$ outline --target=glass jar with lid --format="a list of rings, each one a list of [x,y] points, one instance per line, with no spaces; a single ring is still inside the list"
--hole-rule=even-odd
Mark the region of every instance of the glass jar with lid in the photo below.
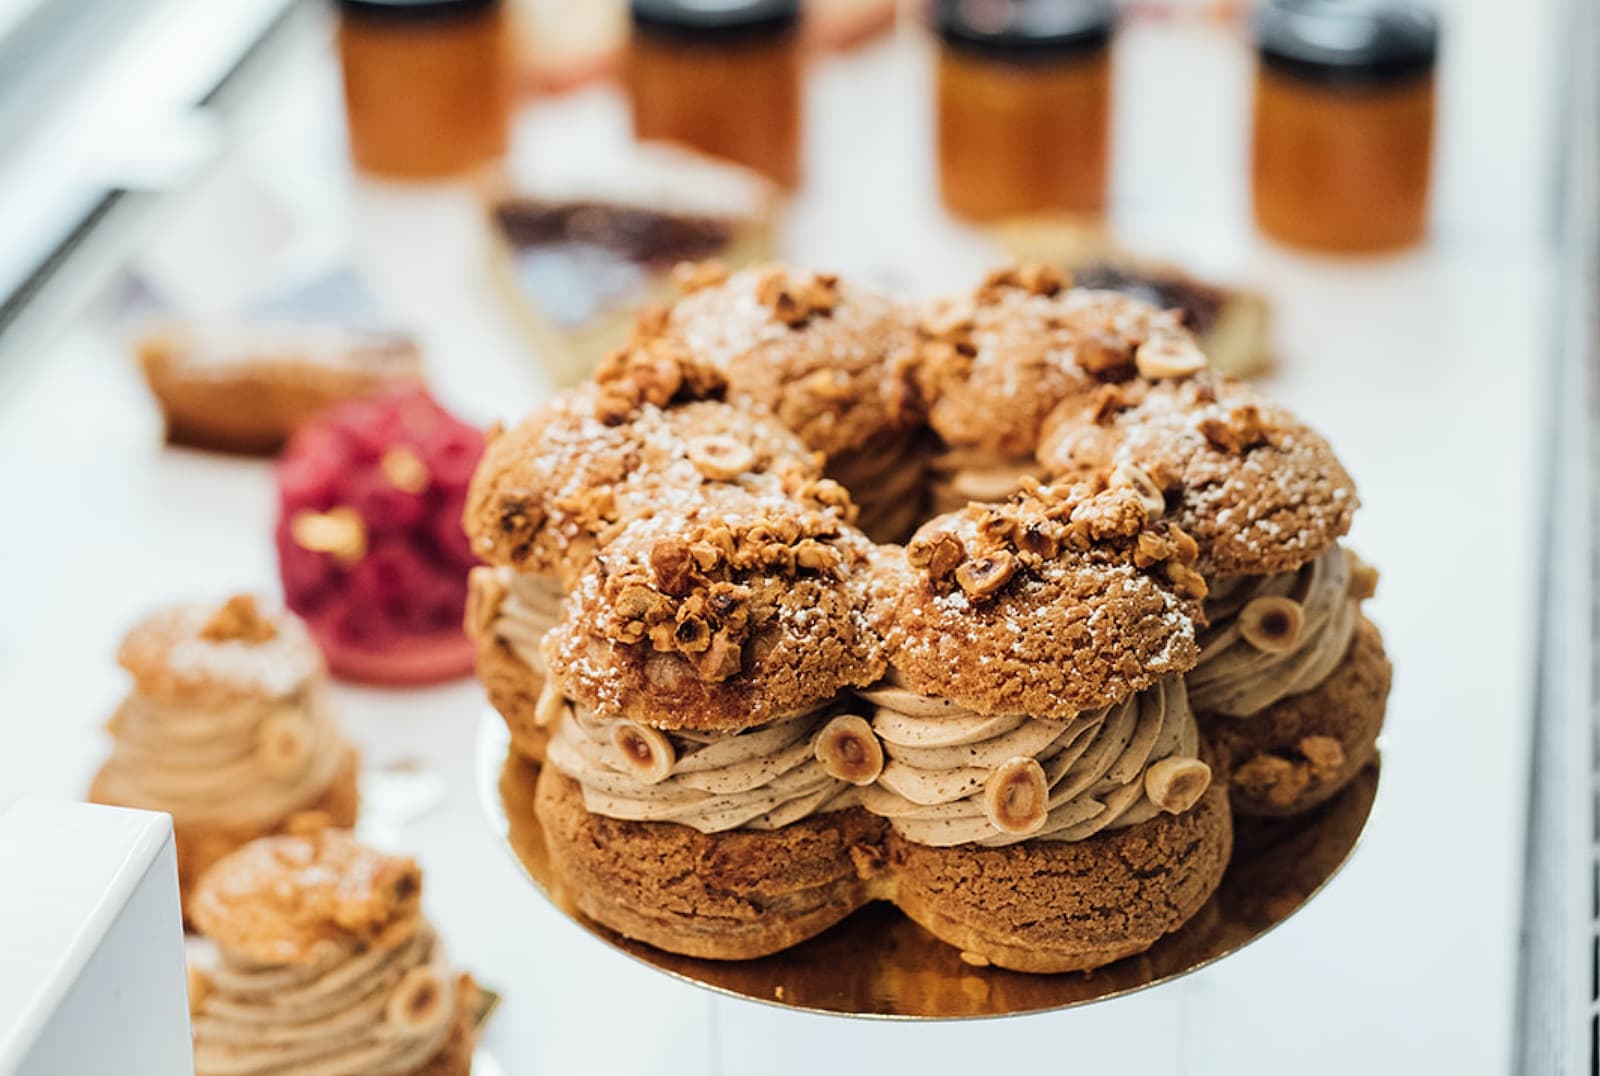
[[[1257,11],[1255,26],[1258,59],[1253,124],[1252,173],[1254,216],[1261,231],[1286,243],[1319,250],[1352,253],[1384,251],[1416,243],[1425,233],[1432,162],[1438,26],[1434,13],[1419,5],[1371,0],[1275,0]]]
[[[503,157],[508,146],[512,89],[512,73],[501,0],[338,0],[338,46],[342,67],[351,155],[358,169],[390,178],[429,179],[458,175]]]
[[[1111,0],[936,0],[933,17],[940,42],[937,73],[937,129],[940,184],[944,202],[956,214],[981,220],[1048,212],[1098,215],[1105,207],[1110,144],[1111,46],[1116,19]]]
[[[632,35],[625,66],[625,80],[637,138],[673,141],[749,167],[792,189],[800,180],[801,69],[799,0],[631,0]]]

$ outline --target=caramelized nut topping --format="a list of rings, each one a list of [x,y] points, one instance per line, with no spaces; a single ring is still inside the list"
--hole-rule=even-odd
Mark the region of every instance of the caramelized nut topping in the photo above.
[[[1379,579],[1379,573],[1377,569],[1363,561],[1351,551],[1347,550],[1345,552],[1350,568],[1349,598],[1358,602],[1368,600],[1375,595]]]
[[[1124,462],[1117,465],[1110,477],[1110,485],[1114,488],[1130,488],[1138,495],[1148,518],[1153,519],[1163,514],[1166,507],[1163,492],[1147,472],[1132,464]]]
[[[1230,409],[1224,418],[1209,416],[1201,419],[1198,425],[1199,431],[1212,445],[1225,452],[1240,454],[1255,446],[1270,442],[1268,431],[1262,420],[1259,407],[1254,404],[1241,404]]]
[[[992,825],[1000,832],[1013,835],[1024,835],[1036,832],[1044,826],[1048,813],[1048,788],[1042,765],[1035,758],[1018,756],[1008,760],[995,769],[986,780],[983,797],[984,811]]]
[[[793,272],[780,265],[768,265],[759,270],[755,285],[756,300],[771,311],[775,318],[791,328],[801,328],[814,316],[830,316],[838,303],[838,278],[831,274]]]
[[[1184,378],[1192,375],[1207,367],[1208,360],[1189,333],[1182,330],[1157,331],[1137,347],[1134,356],[1136,368],[1140,376],[1151,380]]]
[[[1002,588],[1014,575],[1017,561],[1013,555],[1002,550],[989,555],[965,561],[955,572],[957,583],[968,596],[976,599],[987,598]]]
[[[1313,777],[1320,782],[1334,779],[1346,764],[1347,756],[1341,743],[1332,737],[1317,735],[1302,738],[1297,745],[1299,751],[1309,763]]]
[[[716,481],[729,481],[754,468],[756,461],[754,450],[731,435],[717,434],[700,436],[689,441],[686,448],[689,459],[703,477]]]
[[[841,714],[831,719],[817,737],[814,748],[815,757],[831,776],[857,786],[871,785],[882,772],[884,761],[882,745],[865,719],[857,715]]]
[[[1287,597],[1268,595],[1254,598],[1238,612],[1239,633],[1252,646],[1265,653],[1284,654],[1293,652],[1298,644],[1304,621],[1304,612],[1300,603]]]
[[[676,761],[676,752],[670,740],[661,731],[630,721],[618,721],[612,731],[611,740],[631,774],[642,783],[657,784],[669,777]]]
[[[1144,779],[1145,791],[1151,802],[1168,814],[1181,814],[1192,808],[1211,784],[1211,768],[1200,759],[1174,756],[1153,763],[1146,771]]]
[[[199,633],[200,638],[212,642],[237,641],[255,645],[271,641],[279,634],[276,625],[261,613],[254,596],[240,593],[231,597],[209,618]]]

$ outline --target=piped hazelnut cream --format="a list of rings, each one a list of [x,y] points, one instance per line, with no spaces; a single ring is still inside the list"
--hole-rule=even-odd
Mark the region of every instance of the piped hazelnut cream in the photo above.
[[[993,502],[1003,500],[1021,487],[1026,478],[1044,479],[1046,470],[1030,456],[1013,457],[988,451],[977,447],[955,447],[935,455],[929,463],[931,511],[937,515],[958,510],[971,502]]]
[[[527,666],[542,676],[547,672],[540,646],[545,635],[559,620],[565,594],[558,577],[553,575],[514,572],[500,567],[497,571],[505,588],[504,596],[496,612],[492,629],[495,636],[504,641]]]
[[[121,805],[168,812],[179,826],[267,827],[316,802],[334,781],[349,752],[327,705],[320,657],[301,624],[289,617],[275,622],[261,616],[248,599],[236,599],[219,612],[193,607],[170,611],[149,622],[136,642],[158,633],[163,637],[160,669],[144,674],[189,686],[184,690],[133,690],[107,724],[113,739],[113,753],[96,781],[96,799]]]
[[[898,430],[858,448],[840,453],[829,459],[828,474],[850,491],[860,508],[857,526],[876,540],[891,541],[906,538],[925,515],[923,491],[925,476],[923,449],[916,438]]]
[[[1360,616],[1359,603],[1371,593],[1372,572],[1335,544],[1297,570],[1260,576],[1240,576],[1212,581],[1205,607],[1210,626],[1201,634],[1201,659],[1187,677],[1192,703],[1203,712],[1248,717],[1286,697],[1315,689],[1337,668],[1349,646]]]
[[[581,785],[586,808],[593,813],[620,819],[676,822],[707,833],[739,828],[774,830],[834,806],[850,785],[831,774],[817,755],[817,741],[827,724],[827,710],[810,711],[737,734],[666,733],[628,720],[603,720],[569,702],[559,715],[547,752],[548,763]]]
[[[1061,721],[1018,715],[982,715],[946,700],[925,696],[898,685],[892,678],[862,695],[877,706],[871,725],[888,758],[876,783],[859,794],[863,807],[886,818],[908,841],[935,846],[966,844],[997,846],[1035,839],[1073,841],[1147,821],[1162,812],[1179,813],[1189,809],[1210,784],[1210,769],[1198,759],[1199,736],[1181,678],[1173,675],[1122,702]]]
[[[341,1076],[352,1072],[385,1076],[417,1072],[441,1050],[452,1033],[457,1007],[456,982],[439,939],[426,921],[415,921],[410,928],[369,944],[346,940],[321,942],[308,963],[266,964],[219,946],[215,964],[197,970],[191,1000],[197,1076]]]

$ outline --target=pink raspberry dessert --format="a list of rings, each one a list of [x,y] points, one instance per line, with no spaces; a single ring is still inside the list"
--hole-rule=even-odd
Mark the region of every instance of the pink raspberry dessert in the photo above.
[[[462,629],[468,570],[476,562],[460,523],[467,486],[485,444],[482,433],[451,416],[418,388],[368,396],[334,407],[300,429],[289,442],[278,464],[279,517],[275,537],[286,604],[307,622],[334,675],[353,680],[390,685],[429,683],[466,675],[474,665],[474,648]]]

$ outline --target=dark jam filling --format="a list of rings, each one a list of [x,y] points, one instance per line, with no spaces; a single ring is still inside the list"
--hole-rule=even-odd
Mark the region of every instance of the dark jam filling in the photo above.
[[[703,259],[723,252],[732,241],[733,227],[728,220],[709,216],[679,215],[599,203],[545,203],[525,201],[500,203],[495,210],[497,225],[514,252],[517,279],[523,290],[549,318],[564,328],[579,325],[642,294],[656,276],[678,263]]]
[[[1184,326],[1196,335],[1204,335],[1216,325],[1227,297],[1223,291],[1178,274],[1136,270],[1108,263],[1095,263],[1072,270],[1073,285],[1091,289],[1117,292],[1147,301],[1164,309],[1177,309],[1181,311]]]

